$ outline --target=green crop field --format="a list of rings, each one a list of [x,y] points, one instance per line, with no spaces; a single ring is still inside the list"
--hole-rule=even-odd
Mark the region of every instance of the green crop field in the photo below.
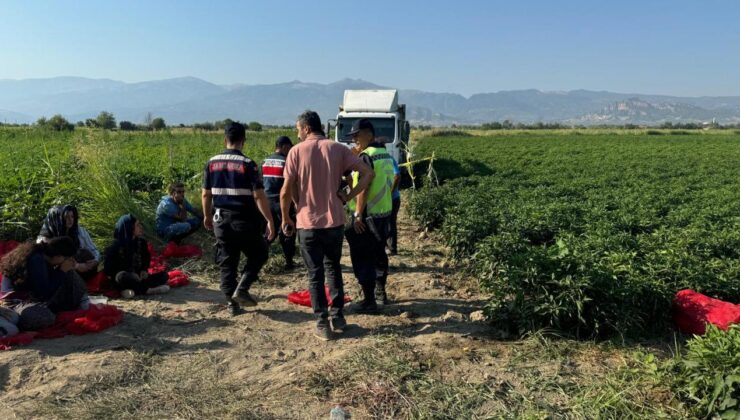
[[[114,132],[81,129],[70,133],[24,128],[0,128],[0,238],[22,240],[35,236],[47,211],[51,206],[64,203],[74,203],[82,209],[81,222],[104,244],[117,217],[126,212],[134,213],[150,225],[158,199],[166,192],[167,185],[174,180],[184,181],[189,187],[188,198],[198,206],[202,170],[207,159],[223,149],[223,134],[216,132],[183,131],[149,132]],[[283,134],[295,137],[295,133],[289,130],[275,130],[268,132],[249,132],[245,152],[250,157],[259,161],[272,151],[275,137]]]
[[[740,302],[740,137],[737,132],[675,133],[651,130],[645,133],[603,132],[500,133],[478,136],[462,133],[433,134],[420,138],[413,147],[416,159],[434,155],[431,173],[426,162],[416,165],[415,173],[429,173],[425,186],[412,195],[408,211],[421,226],[438,232],[452,258],[467,275],[472,275],[488,297],[487,314],[490,323],[518,336],[549,330],[560,336],[672,341],[671,300],[680,289],[690,288],[730,302]],[[726,332],[711,329],[706,337],[688,339],[686,356],[679,348],[654,371],[638,369],[636,378],[647,378],[658,372],[658,381],[671,385],[676,395],[689,402],[696,417],[722,412],[723,418],[736,418],[740,389],[740,327]]]
[[[434,166],[442,187],[424,189],[412,199],[411,213],[426,227],[439,229],[454,258],[467,263],[491,297],[489,308],[492,319],[519,332],[551,326],[580,335],[611,333],[638,334],[666,328],[673,293],[684,288],[693,288],[719,298],[737,300],[740,294],[740,135],[700,135],[638,135],[598,134],[429,137],[419,140],[415,150],[416,156],[436,155]]]
[[[509,413],[549,413],[556,406],[568,407],[561,415],[576,418],[610,418],[673,417],[679,413],[703,418],[721,412],[727,419],[736,414],[740,379],[740,328],[736,326],[725,332],[711,328],[705,337],[690,339],[675,335],[670,323],[671,300],[676,291],[688,287],[731,302],[740,300],[740,135],[729,131],[692,132],[591,130],[527,132],[514,130],[493,132],[414,132],[413,159],[433,156],[433,178],[422,175],[429,173],[428,161],[414,165],[418,190],[406,192],[404,207],[415,223],[443,241],[457,275],[478,283],[487,301],[486,309],[491,335],[483,340],[496,344],[494,336],[525,337],[500,342],[514,349],[509,370],[531,374],[531,383],[516,384],[517,393],[504,384],[464,388],[463,402],[493,399],[516,403]],[[160,132],[126,132],[83,129],[57,133],[36,128],[0,128],[0,239],[27,240],[36,235],[49,206],[74,202],[81,210],[81,224],[90,230],[100,249],[110,240],[113,224],[122,213],[132,212],[143,221],[150,234],[157,202],[172,180],[185,181],[189,200],[199,206],[201,174],[205,161],[224,147],[222,133],[178,129]],[[271,150],[278,135],[296,136],[292,130],[249,132],[244,154],[260,162]],[[620,359],[620,367],[589,378],[571,375],[575,365],[587,355],[595,360]],[[418,408],[436,401],[458,401],[457,391],[441,389],[442,394],[426,394],[424,383],[420,390]],[[391,350],[379,371],[384,375],[403,360]],[[559,368],[542,382],[538,366],[545,366],[556,356]],[[557,403],[541,405],[547,395]],[[345,365],[363,367],[350,359]],[[392,324],[392,315],[382,319]],[[364,362],[369,353],[359,353]]]

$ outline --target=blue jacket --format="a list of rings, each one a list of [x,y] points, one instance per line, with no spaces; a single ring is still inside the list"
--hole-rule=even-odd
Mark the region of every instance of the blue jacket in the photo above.
[[[180,209],[178,205],[171,196],[167,195],[162,197],[156,211],[156,230],[158,234],[162,235],[167,227],[175,223],[185,222],[185,221],[177,219]],[[200,216],[188,201],[184,199],[184,209],[195,216]]]

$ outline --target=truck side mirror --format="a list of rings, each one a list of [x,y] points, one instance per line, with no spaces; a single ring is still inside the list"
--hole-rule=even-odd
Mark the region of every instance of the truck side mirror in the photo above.
[[[326,133],[325,133],[328,138],[332,138],[330,136],[330,134],[332,127],[336,127],[336,122],[338,122],[334,119],[328,119],[326,123]]]
[[[410,130],[411,130],[409,121],[403,121],[403,130],[402,139],[403,141],[408,142],[410,135]]]

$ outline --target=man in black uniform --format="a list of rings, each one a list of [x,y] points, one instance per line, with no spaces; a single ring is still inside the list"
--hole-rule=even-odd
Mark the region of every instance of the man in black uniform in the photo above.
[[[225,150],[209,160],[205,167],[202,194],[202,204],[204,215],[204,225],[206,229],[213,230],[216,238],[216,260],[221,272],[221,290],[225,293],[230,311],[234,315],[241,313],[241,306],[254,306],[258,303],[249,293],[249,288],[258,278],[259,271],[268,259],[268,242],[274,239],[276,230],[262,182],[259,177],[257,165],[241,152],[246,140],[245,128],[242,124],[234,122],[225,127]],[[245,254],[247,260],[237,285],[238,266],[241,252]],[[266,239],[262,234],[262,216],[267,222]]]
[[[275,148],[275,153],[267,157],[262,164],[262,176],[266,195],[269,201],[271,210],[276,226],[280,227],[282,219],[280,205],[280,192],[284,183],[284,170],[286,157],[293,145],[290,139],[286,136],[280,136],[276,141]],[[285,257],[285,265],[286,269],[290,269],[294,268],[294,264],[293,260],[296,250],[296,235],[287,236],[279,229],[279,241]],[[295,206],[291,204],[290,213],[291,217],[295,219]]]

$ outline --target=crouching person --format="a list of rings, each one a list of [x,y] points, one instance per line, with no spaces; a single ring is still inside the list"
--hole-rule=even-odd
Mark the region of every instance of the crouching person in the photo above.
[[[185,184],[177,182],[169,186],[169,195],[163,196],[156,210],[156,229],[157,235],[167,241],[179,243],[185,238],[195,232],[200,226],[203,216],[199,214],[185,198]],[[190,218],[188,214],[192,215]]]
[[[50,239],[46,242],[40,243],[29,242],[22,244],[5,256],[0,263],[0,272],[4,273],[1,287],[4,304],[19,316],[2,317],[11,322],[17,322],[17,327],[21,330],[35,331],[54,325],[57,312],[89,308],[89,299],[85,283],[74,270],[76,264],[75,257],[77,249],[71,238],[65,236]]]
[[[166,293],[171,288],[166,284],[168,279],[166,271],[149,275],[148,270],[151,260],[147,242],[143,237],[143,227],[133,215],[128,214],[120,217],[115,226],[114,235],[114,242],[105,250],[104,271],[121,292],[124,298],[131,298],[137,295]]]

